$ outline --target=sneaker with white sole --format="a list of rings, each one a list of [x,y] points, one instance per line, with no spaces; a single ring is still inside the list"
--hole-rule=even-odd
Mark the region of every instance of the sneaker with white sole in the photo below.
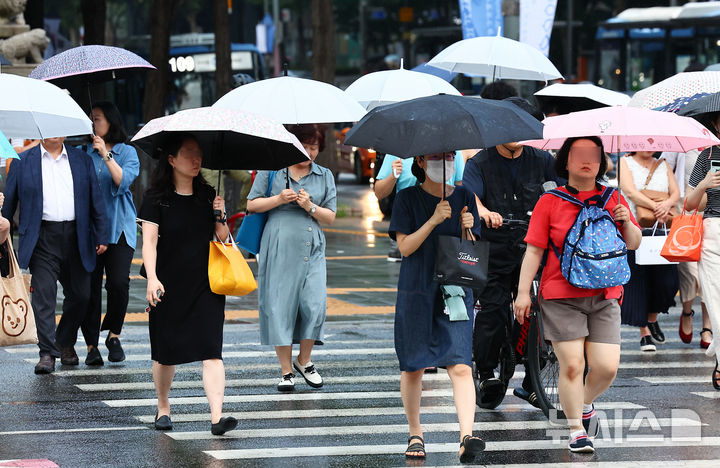
[[[571,438],[569,441],[568,447],[571,452],[580,453],[594,453],[594,447],[592,442],[586,433],[582,432],[582,433]]]
[[[315,367],[311,361],[304,365],[300,365],[299,360],[298,362],[297,357],[293,362],[293,367],[302,375],[305,380],[307,384],[314,388],[319,388],[323,386],[323,381],[321,377],[315,368]]]
[[[646,335],[641,337],[640,347],[641,351],[650,352],[655,352],[657,348],[653,341],[653,340],[650,335]]]
[[[278,391],[285,392],[294,391],[295,387],[295,383],[294,379],[295,375],[291,372],[283,375],[281,380],[277,386]]]

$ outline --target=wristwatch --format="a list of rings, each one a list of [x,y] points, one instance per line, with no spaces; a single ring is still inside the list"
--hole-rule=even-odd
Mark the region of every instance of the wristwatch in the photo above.
[[[113,154],[112,149],[111,151],[107,151],[109,152],[104,156],[101,158],[105,161],[108,161],[112,159],[113,159]]]
[[[312,215],[316,212],[317,207],[314,203],[309,211],[309,214]]]

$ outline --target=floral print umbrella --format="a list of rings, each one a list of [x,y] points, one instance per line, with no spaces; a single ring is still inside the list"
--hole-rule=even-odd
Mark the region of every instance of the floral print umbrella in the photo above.
[[[309,157],[296,137],[285,129],[280,123],[259,115],[230,109],[210,107],[183,110],[171,115],[154,119],[147,123],[135,136],[132,141],[154,158],[158,159],[167,155],[166,145],[174,133],[191,133],[198,141],[203,152],[202,166],[209,169],[237,169],[278,170],[300,162],[307,161]]]
[[[122,48],[100,45],[89,45],[72,48],[54,56],[44,61],[33,70],[29,77],[51,82],[59,87],[64,88],[91,83],[99,83],[127,77],[140,70],[155,69],[151,64],[136,54]]]

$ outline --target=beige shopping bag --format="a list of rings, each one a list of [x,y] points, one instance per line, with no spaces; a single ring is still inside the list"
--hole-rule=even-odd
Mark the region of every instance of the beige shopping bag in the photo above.
[[[9,273],[8,277],[0,277],[0,316],[2,321],[0,325],[0,347],[15,345],[37,343],[37,333],[34,316],[29,297],[29,289],[26,285],[26,277],[30,275],[23,275],[17,262],[10,237],[8,239]]]

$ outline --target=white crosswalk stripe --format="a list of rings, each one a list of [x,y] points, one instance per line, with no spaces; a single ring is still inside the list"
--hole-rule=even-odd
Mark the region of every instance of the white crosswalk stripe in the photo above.
[[[199,365],[177,366],[170,399],[174,430],[161,435],[151,429],[157,404],[149,363],[149,346],[144,342],[124,342],[128,361],[93,369],[80,365],[77,370],[60,367],[53,377],[71,385],[81,394],[102,404],[110,411],[129,415],[124,423],[106,427],[32,429],[0,432],[0,436],[15,437],[77,431],[101,434],[105,431],[145,432],[165,438],[211,460],[236,460],[274,466],[282,458],[303,464],[327,463],[327,457],[354,457],[353,465],[362,465],[357,456],[372,456],[374,462],[384,466],[403,466],[408,428],[401,400],[398,365],[392,340],[392,323],[378,325],[378,336],[371,339],[342,337],[314,350],[313,359],[326,382],[323,389],[311,390],[299,377],[296,392],[286,394],[275,391],[280,374],[275,352],[257,344],[225,343],[223,356],[227,375],[223,414],[240,420],[239,428],[221,437],[210,435],[208,404],[202,388]],[[643,449],[634,460],[602,462],[591,466],[695,466],[699,467],[717,466],[687,448],[707,448],[720,456],[720,437],[706,434],[713,421],[701,421],[690,416],[671,414],[671,408],[657,412],[633,401],[633,395],[622,389],[632,382],[632,387],[672,385],[682,392],[677,398],[718,399],[720,392],[711,391],[709,379],[714,363],[697,345],[687,346],[672,338],[655,353],[640,352],[636,329],[623,329],[623,348],[617,386],[618,392],[596,402],[596,408],[603,418],[601,436],[594,445],[605,454],[618,450],[626,457],[635,455],[625,449]],[[526,372],[519,365],[502,404],[496,410],[477,410],[474,429],[488,440],[486,451],[493,453],[494,466],[535,466],[539,468],[566,466],[567,430],[550,423],[538,410],[512,395],[513,388],[519,386]],[[423,375],[422,424],[433,465],[450,466],[457,464],[457,419],[451,382],[442,368],[437,374]],[[5,350],[15,359],[35,362],[36,347],[26,346]],[[540,451],[545,455],[521,465],[503,464],[513,461],[513,453]],[[670,463],[663,461],[667,448],[681,449],[690,460]],[[683,441],[677,434],[696,435]]]

